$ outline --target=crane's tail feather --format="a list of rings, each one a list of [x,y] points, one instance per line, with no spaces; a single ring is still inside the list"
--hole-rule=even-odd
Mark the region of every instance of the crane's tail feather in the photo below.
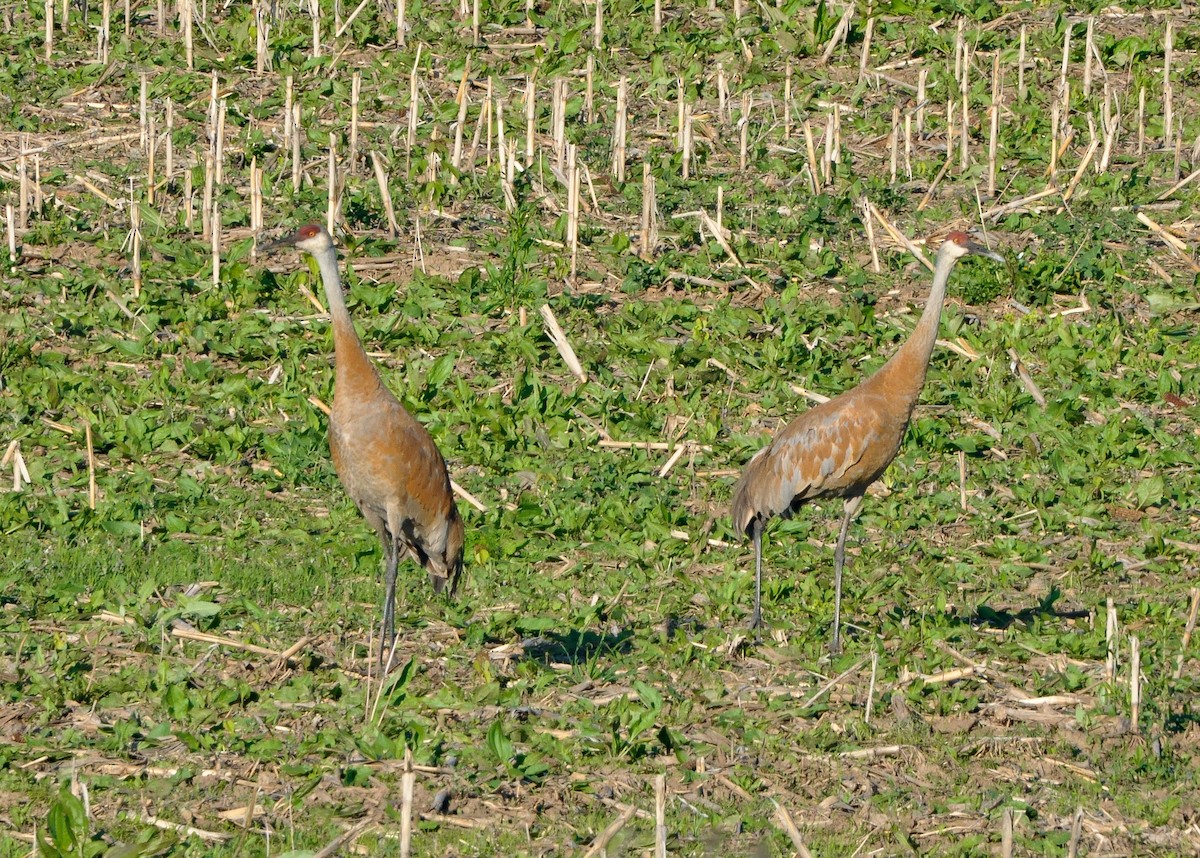
[[[463,567],[462,559],[460,554],[458,562],[451,568],[448,583],[448,596],[452,598],[456,596],[460,579],[462,575]]]
[[[733,526],[739,536],[748,536],[752,523],[761,514],[755,508],[750,496],[750,482],[747,478],[751,472],[749,466],[735,487],[731,507],[731,518]]]

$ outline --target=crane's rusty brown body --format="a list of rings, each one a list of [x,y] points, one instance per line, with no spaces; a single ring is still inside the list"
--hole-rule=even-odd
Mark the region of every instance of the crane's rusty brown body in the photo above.
[[[398,560],[410,553],[426,569],[435,592],[454,592],[463,567],[464,525],[455,505],[446,463],[428,431],[393,397],[365,352],[350,318],[337,269],[336,251],[327,232],[319,225],[307,225],[276,244],[290,244],[313,255],[319,265],[333,326],[335,354],[335,383],[329,430],[329,442],[334,466],[345,490],[380,537],[385,553],[385,599],[383,611],[381,661],[394,640],[394,607]]]
[[[835,612],[831,649],[840,652],[840,597],[846,532],[868,486],[881,475],[896,455],[924,382],[936,337],[949,274],[956,260],[971,252],[999,259],[1001,257],[972,242],[963,232],[951,232],[944,242],[938,255],[933,284],[924,311],[911,337],[877,372],[856,387],[794,418],[770,444],[751,458],[733,492],[732,519],[737,532],[751,535],[755,546],[756,591],[752,628],[761,626],[761,537],[766,521],[775,516],[789,516],[809,500],[822,497],[844,498],[843,520],[835,553]]]

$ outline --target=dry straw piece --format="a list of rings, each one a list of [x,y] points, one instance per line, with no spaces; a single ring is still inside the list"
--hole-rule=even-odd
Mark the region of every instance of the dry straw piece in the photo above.
[[[538,309],[544,320],[551,340],[556,347],[567,366],[582,384],[587,382],[587,376],[578,359],[575,352],[560,325],[553,311],[548,304],[544,304]]]

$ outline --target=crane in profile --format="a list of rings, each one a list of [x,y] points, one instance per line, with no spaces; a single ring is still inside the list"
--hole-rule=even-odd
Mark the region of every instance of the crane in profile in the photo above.
[[[435,593],[454,593],[463,567],[464,527],[456,506],[445,461],[429,432],[407,411],[383,383],[374,364],[369,360],[350,318],[338,272],[336,251],[329,233],[320,225],[309,224],[264,249],[292,246],[311,255],[317,262],[333,326],[335,358],[335,387],[329,427],[329,444],[335,470],[348,495],[380,537],[385,555],[385,595],[382,620],[380,662],[384,663],[395,637],[394,611],[397,570],[400,559],[410,554],[426,569]]]
[[[1002,261],[1002,257],[970,239],[966,233],[949,232],[938,251],[932,285],[925,308],[912,335],[877,372],[852,389],[797,416],[765,447],[750,460],[734,489],[731,520],[738,533],[752,537],[755,555],[755,597],[751,628],[761,628],[762,535],[766,522],[776,514],[787,518],[807,502],[822,497],[843,497],[843,515],[834,558],[835,595],[831,653],[840,653],[841,584],[847,531],[869,485],[879,477],[895,457],[926,377],[935,342],[949,276],[956,262],[965,255],[976,254]]]

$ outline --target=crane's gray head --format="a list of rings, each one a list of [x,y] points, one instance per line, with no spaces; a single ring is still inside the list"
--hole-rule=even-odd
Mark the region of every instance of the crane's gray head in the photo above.
[[[308,224],[299,228],[295,232],[265,246],[262,250],[269,251],[285,246],[291,246],[314,255],[327,251],[333,247],[332,240],[325,228],[318,224]]]
[[[939,256],[947,256],[953,259],[957,259],[969,254],[980,255],[998,261],[1004,261],[1002,256],[992,251],[985,246],[972,240],[968,234],[960,231],[952,231],[945,238],[939,250]]]

